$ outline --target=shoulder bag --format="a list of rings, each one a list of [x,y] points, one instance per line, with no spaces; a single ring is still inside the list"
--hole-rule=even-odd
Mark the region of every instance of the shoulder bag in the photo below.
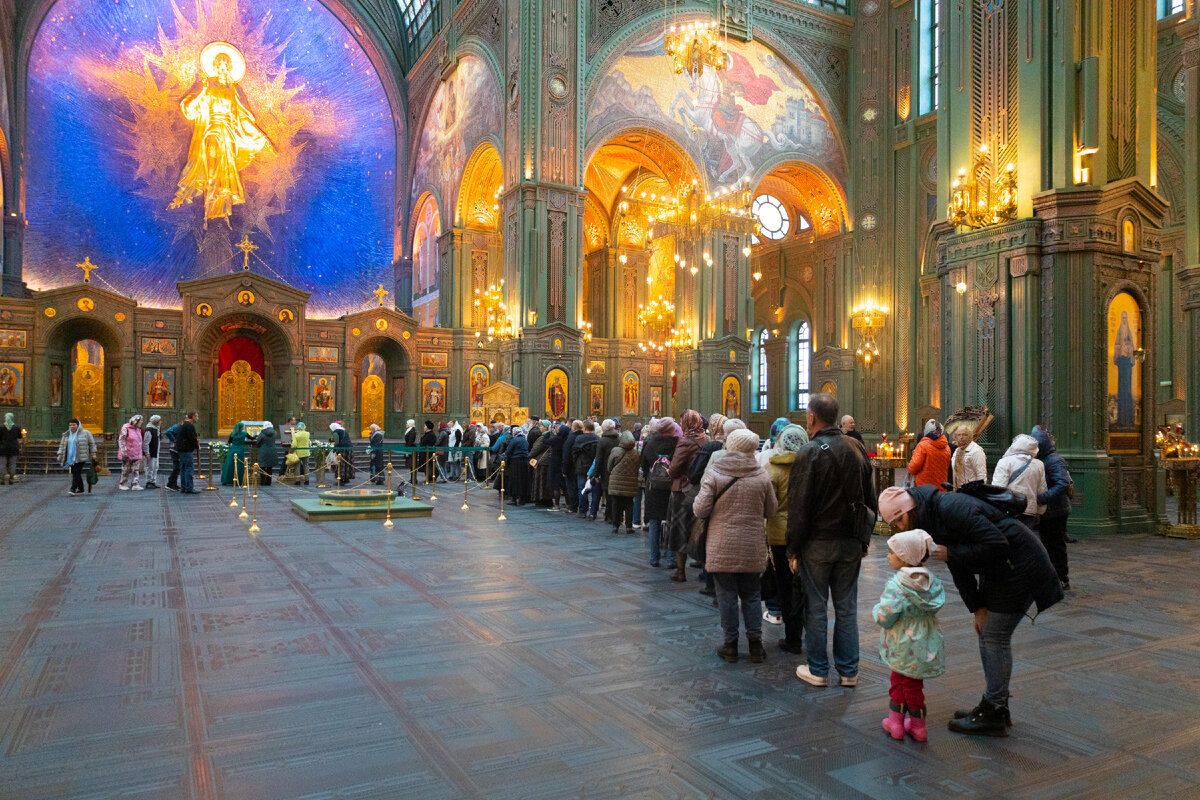
[[[688,556],[701,563],[705,562],[708,525],[709,520],[715,511],[717,503],[721,497],[741,476],[734,478],[719,491],[714,498],[712,510],[707,518],[694,517],[691,527],[688,541],[685,550]]]

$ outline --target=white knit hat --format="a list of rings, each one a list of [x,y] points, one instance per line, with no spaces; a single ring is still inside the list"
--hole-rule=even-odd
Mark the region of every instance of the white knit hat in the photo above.
[[[909,566],[920,566],[927,560],[935,545],[931,536],[921,528],[893,534],[887,541],[889,550],[896,555]]]

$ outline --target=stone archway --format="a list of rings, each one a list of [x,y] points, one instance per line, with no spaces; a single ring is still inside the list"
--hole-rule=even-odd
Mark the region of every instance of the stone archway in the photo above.
[[[234,401],[241,404],[237,416],[254,408],[258,410],[257,419],[266,420],[286,414],[289,403],[296,406],[297,388],[293,369],[294,359],[287,337],[273,319],[251,312],[239,312],[222,315],[210,322],[197,336],[194,351],[198,376],[192,386],[195,405],[201,413],[201,426],[221,436],[228,435],[236,421],[229,415]],[[223,377],[226,394],[224,416],[221,395]]]
[[[369,436],[369,424],[378,424],[386,432],[402,432],[405,412],[412,406],[409,399],[417,389],[409,385],[410,362],[405,348],[396,340],[386,336],[376,336],[363,341],[354,352],[351,367],[356,378],[359,428],[364,437]]]
[[[77,417],[89,431],[98,436],[106,431],[116,430],[120,423],[120,409],[124,404],[123,379],[134,380],[134,376],[121,376],[122,348],[118,334],[104,323],[88,317],[76,317],[65,321],[46,334],[46,377],[46,402],[50,406],[51,430],[65,429],[67,417]]]

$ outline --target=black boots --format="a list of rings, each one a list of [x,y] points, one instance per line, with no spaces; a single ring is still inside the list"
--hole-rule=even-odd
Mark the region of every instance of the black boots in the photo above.
[[[956,711],[953,719],[949,721],[947,728],[951,731],[971,735],[999,737],[1008,737],[1007,728],[1012,725],[1011,718],[1008,707],[994,705],[982,697],[980,703],[976,708],[969,711]]]
[[[738,660],[738,644],[737,640],[731,640],[724,643],[721,647],[717,648],[717,653],[724,661],[735,664]]]
[[[752,663],[761,663],[765,661],[766,653],[761,639],[753,640],[749,640],[749,658]]]

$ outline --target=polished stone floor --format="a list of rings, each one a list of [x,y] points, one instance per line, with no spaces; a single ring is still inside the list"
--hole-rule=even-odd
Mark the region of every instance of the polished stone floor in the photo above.
[[[256,537],[228,506],[229,493],[117,492],[110,477],[90,497],[67,497],[65,481],[49,476],[0,491],[0,798],[521,798],[935,798],[1200,797],[1200,543],[1147,537],[1087,539],[1071,546],[1073,589],[1066,601],[1016,633],[1012,737],[994,740],[951,735],[943,726],[954,708],[975,704],[983,684],[969,616],[952,592],[942,616],[949,673],[927,684],[932,734],[928,744],[894,743],[879,728],[886,706],[887,677],[868,615],[887,575],[881,546],[866,559],[861,582],[863,663],[858,689],[814,689],[793,678],[798,659],[771,647],[766,664],[719,662],[716,612],[693,580],[678,585],[647,565],[645,540],[553,512],[514,508],[498,523],[494,493],[480,491],[462,512],[462,493],[440,487],[435,515],[384,529],[378,521],[308,524],[287,510],[295,489],[275,486],[260,492]]]

